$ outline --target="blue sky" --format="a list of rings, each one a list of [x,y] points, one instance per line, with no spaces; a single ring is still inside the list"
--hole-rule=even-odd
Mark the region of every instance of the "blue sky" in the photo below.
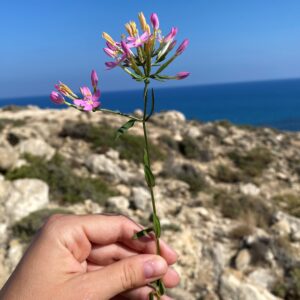
[[[125,31],[123,25],[130,19],[137,19],[137,12],[142,11],[149,16],[153,11],[158,13],[163,31],[167,33],[172,25],[179,28],[178,40],[189,37],[190,45],[186,52],[169,68],[169,73],[174,74],[179,71],[191,71],[191,76],[184,81],[167,83],[166,85],[186,85],[268,79],[291,78],[300,77],[300,1],[264,0],[243,1],[239,0],[198,0],[178,1],[118,0],[110,1],[88,0],[83,1],[75,0],[70,1],[46,0],[41,1],[27,0],[18,0],[12,1],[2,0],[0,7],[0,98],[39,95],[46,95],[51,91],[54,83],[60,80],[68,84],[75,89],[80,85],[89,84],[90,69],[95,68],[99,74],[102,90],[136,89],[141,87],[118,69],[105,71],[104,63],[107,59],[102,50],[104,43],[101,37],[102,31],[107,31],[117,39]]]

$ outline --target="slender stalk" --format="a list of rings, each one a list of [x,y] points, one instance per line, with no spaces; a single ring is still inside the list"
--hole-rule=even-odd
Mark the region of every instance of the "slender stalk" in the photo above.
[[[133,116],[129,114],[123,113],[122,113],[119,111],[115,111],[108,109],[98,108],[94,110],[96,111],[100,111],[104,113],[109,113],[113,114],[118,115],[132,119],[139,122],[143,122],[143,120],[139,118]],[[78,110],[83,111],[85,111],[84,110],[77,106],[73,104],[66,102],[65,103],[65,104]]]
[[[149,81],[148,83],[146,80],[144,88],[144,107],[143,122],[143,126],[145,145],[145,149],[147,154],[149,167],[151,170],[151,164],[149,152],[149,146],[147,132],[146,123],[149,119],[147,116],[148,93],[148,91]],[[153,213],[157,217],[157,213],[155,200],[153,188],[152,186],[149,186],[150,194],[151,194],[151,198]],[[160,246],[159,239],[156,235],[155,237],[156,241],[156,251],[159,256],[160,254]],[[152,106],[151,113],[153,112],[154,108],[154,102],[152,102]]]
[[[129,114],[123,113],[122,113],[119,111],[115,111],[107,109],[100,109],[102,108],[96,110],[106,113],[109,113],[118,115],[132,119],[133,119],[139,122],[142,122],[143,120],[139,118],[135,117]]]

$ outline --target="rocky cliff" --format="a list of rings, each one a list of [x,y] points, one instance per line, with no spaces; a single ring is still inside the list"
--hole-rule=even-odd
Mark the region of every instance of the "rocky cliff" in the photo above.
[[[154,173],[157,177],[155,191],[158,209],[163,229],[163,238],[176,249],[180,257],[175,267],[182,277],[181,285],[172,292],[174,299],[244,300],[300,299],[300,133],[280,132],[272,129],[237,126],[225,121],[206,123],[187,121],[180,112],[170,111],[156,114],[148,124]],[[0,109],[0,286],[5,281],[19,260],[25,247],[46,218],[55,212],[78,213],[116,212],[124,214],[147,226],[151,214],[150,197],[143,178],[142,153],[143,144],[142,129],[139,123],[118,141],[114,141],[115,132],[126,120],[122,118],[100,113],[82,113],[73,109],[59,110],[42,110],[35,107],[22,108],[9,107]]]

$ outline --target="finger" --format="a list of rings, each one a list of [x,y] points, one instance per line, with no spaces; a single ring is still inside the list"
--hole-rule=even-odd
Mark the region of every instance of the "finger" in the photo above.
[[[168,267],[166,261],[161,257],[156,255],[140,254],[123,259],[99,270],[81,275],[76,277],[70,282],[71,286],[81,286],[75,291],[74,289],[73,293],[76,293],[78,299],[78,293],[86,293],[81,297],[83,298],[90,293],[102,299],[110,299],[126,291],[143,286],[160,278],[166,274]]]
[[[102,266],[106,266],[120,260],[130,256],[136,255],[139,253],[137,252],[132,250],[118,243],[114,244],[102,246],[96,246],[92,247],[90,254],[87,258],[89,262]]]
[[[169,267],[167,272],[162,278],[164,285],[168,288],[172,288],[176,287],[179,283],[180,281],[180,277],[179,275],[173,268]]]
[[[84,227],[84,231],[91,242],[95,244],[106,245],[118,242],[122,242],[128,247],[135,251],[143,253],[156,254],[156,244],[154,238],[141,239],[133,240],[132,238],[134,234],[142,229],[142,227],[126,217],[121,215],[116,216],[98,215],[87,215],[85,216],[76,216],[81,219],[77,221]],[[169,264],[175,263],[177,259],[177,255],[175,251],[163,241],[160,239],[160,246],[161,254]]]

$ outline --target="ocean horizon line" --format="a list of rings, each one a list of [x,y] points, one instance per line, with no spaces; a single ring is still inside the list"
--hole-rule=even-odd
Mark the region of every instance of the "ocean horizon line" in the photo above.
[[[292,77],[290,78],[284,78],[262,79],[245,80],[237,81],[220,82],[206,83],[202,83],[186,85],[178,86],[180,85],[172,86],[165,86],[161,87],[157,86],[154,86],[155,90],[160,90],[179,89],[190,88],[201,87],[222,86],[226,86],[244,84],[253,84],[278,82],[289,81],[299,81],[300,77]],[[49,94],[45,94],[29,95],[18,96],[0,97],[0,101],[14,100],[21,99],[44,97],[49,97],[51,91],[49,91]],[[103,93],[119,93],[124,92],[124,93],[141,91],[141,89],[137,88],[133,88],[135,89],[126,89],[114,90],[108,89],[110,90],[101,89],[102,94]]]

